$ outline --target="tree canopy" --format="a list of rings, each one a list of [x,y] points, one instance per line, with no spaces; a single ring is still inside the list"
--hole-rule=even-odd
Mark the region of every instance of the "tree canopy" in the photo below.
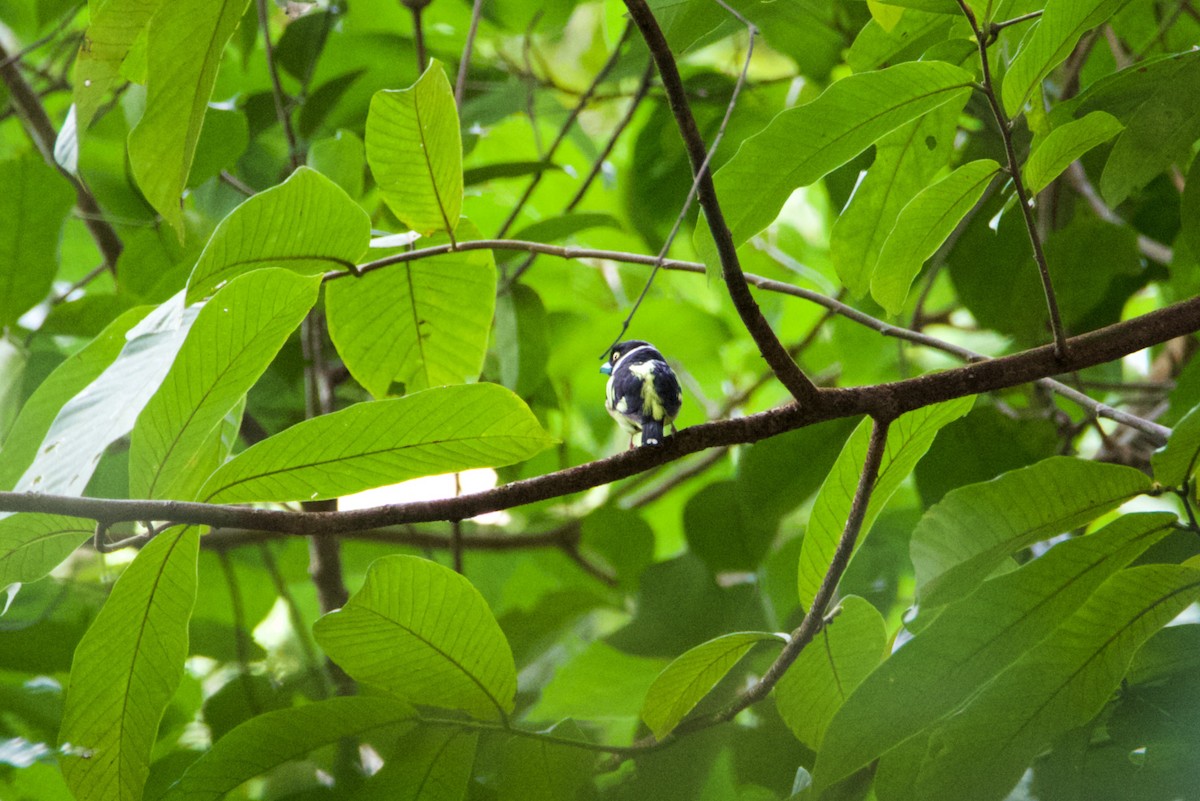
[[[1200,12],[1186,0],[511,0],[0,0],[0,589],[0,797],[10,801],[203,799],[668,800],[1199,799],[1200,537],[1196,472],[1200,455],[1200,113]],[[662,445],[637,445],[608,417],[601,365],[619,340],[654,342],[683,385],[683,408]]]

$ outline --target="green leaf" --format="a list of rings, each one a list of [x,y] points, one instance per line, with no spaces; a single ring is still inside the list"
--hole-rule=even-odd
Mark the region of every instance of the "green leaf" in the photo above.
[[[196,593],[199,531],[196,527],[176,527],[156,536],[137,556],[121,576],[75,652],[60,731],[60,764],[64,777],[78,801],[140,801],[159,722],[182,677],[188,649],[188,625]]]
[[[439,729],[418,729],[402,739],[383,765],[354,796],[357,801],[461,801],[465,797],[476,755],[479,733],[447,727]]]
[[[125,334],[150,311],[149,307],[141,307],[126,312],[111,323],[92,341],[61,363],[37,388],[25,403],[12,426],[0,452],[0,489],[10,489],[33,461],[46,434],[63,405],[94,380],[117,358],[126,342]]]
[[[640,715],[657,738],[661,739],[675,728],[678,724],[742,658],[757,642],[780,641],[780,635],[767,632],[738,632],[725,635],[696,646],[674,660],[660,673],[648,690]]]
[[[452,238],[461,213],[463,192],[462,145],[457,111],[451,86],[440,61],[433,61],[414,85],[404,90],[383,90],[373,95],[367,119],[365,137],[367,161],[389,208],[405,224],[422,235],[444,232]]]
[[[181,293],[160,305],[127,332],[121,353],[102,373],[60,408],[39,447],[37,456],[15,485],[15,491],[81,495],[108,445],[131,432],[138,415],[163,381],[196,315],[197,309],[184,309]]]
[[[870,435],[871,419],[864,419],[845,444],[816,498],[802,545],[798,573],[799,594],[802,605],[808,608],[825,575],[846,523],[864,462]],[[970,411],[974,398],[969,396],[916,410],[903,415],[891,424],[879,473],[855,548],[861,547],[877,517],[901,483],[913,470],[942,427]]]
[[[1133,192],[1145,186],[1171,164],[1191,157],[1191,146],[1200,134],[1200,61],[1194,60],[1182,64],[1168,83],[1157,88],[1126,121],[1126,127],[1114,144],[1101,177],[1099,187],[1106,202],[1111,206],[1117,206]]]
[[[352,198],[358,198],[363,194],[366,168],[364,144],[361,138],[350,130],[338,130],[333,137],[321,139],[312,143],[307,154],[307,166],[326,176],[340,187]]]
[[[261,501],[315,500],[334,497],[423,476],[460,471],[476,467],[496,467],[520,462],[554,443],[522,401],[497,384],[475,384],[432,389],[403,398],[356,404],[338,412],[302,422],[243,451],[211,476],[198,496],[207,502],[234,503]]]
[[[876,269],[876,260],[900,212],[945,164],[953,150],[958,118],[962,108],[961,103],[947,103],[924,116],[908,123],[882,138],[876,145],[875,160],[857,187],[848,205],[836,219],[830,235],[830,257],[843,284],[857,297],[868,291],[872,271]]]
[[[493,345],[500,358],[499,376],[501,383],[522,397],[531,397],[546,381],[546,366],[550,356],[549,329],[545,307],[537,291],[523,283],[518,283],[497,299]]]
[[[831,720],[847,698],[878,665],[888,651],[888,637],[885,622],[873,605],[858,596],[848,596],[841,601],[841,612],[817,634],[815,640],[804,650],[775,687],[775,700],[780,715],[799,740],[813,750],[823,754],[822,743]]]
[[[477,380],[482,369],[496,303],[496,271],[491,251],[475,250],[401,263],[354,278],[345,278],[330,283],[325,296],[330,335],[351,374],[376,398],[386,397],[392,382],[401,382],[408,393],[434,387]]]
[[[94,532],[96,524],[92,521],[58,515],[28,513],[12,515],[0,520],[0,591],[14,583],[26,583],[42,577],[60,563]]]
[[[147,53],[149,79],[144,114],[129,136],[128,148],[131,171],[146,199],[183,240],[184,229],[181,197],[188,177],[222,53],[248,4],[248,0],[174,0],[159,5],[149,23]]]
[[[1034,543],[1084,525],[1152,487],[1150,479],[1138,470],[1122,466],[1058,456],[1004,474],[994,480],[953,490],[923,516],[912,536],[911,552],[922,609],[937,607],[967,594],[1008,559],[1009,555]]]
[[[1200,596],[1200,570],[1176,565],[1149,565],[1124,570],[1111,578],[1050,637],[980,692],[964,712],[949,720],[932,735],[928,760],[921,768],[917,783],[919,797],[926,799],[1002,799],[1019,779],[1032,759],[1060,735],[1094,718],[1111,698],[1141,644]]]
[[[702,487],[688,500],[684,509],[684,526],[689,551],[699,557],[714,574],[733,571],[755,571],[767,554],[779,528],[779,518],[767,515],[742,503],[742,488],[740,482],[727,480],[712,482]]]
[[[552,161],[543,160],[533,161],[513,161],[485,164],[463,170],[464,186],[472,186],[496,179],[520,177],[540,174],[547,171],[554,171],[562,169]]]
[[[739,245],[770,225],[794,189],[814,182],[846,162],[892,130],[946,103],[962,102],[970,92],[971,74],[960,68],[940,62],[910,62],[875,72],[857,74],[836,82],[811,103],[781,112],[763,131],[745,141],[734,156],[716,173],[715,182],[735,244]],[[697,230],[696,245],[709,265],[717,263],[707,227]]]
[[[921,191],[901,211],[880,253],[871,282],[871,296],[892,315],[897,315],[902,311],[910,286],[926,260],[932,257],[959,223],[977,202],[999,170],[998,163],[988,158],[962,165],[943,179]]]
[[[130,452],[130,493],[132,497],[192,500],[208,474],[199,467],[212,435],[266,369],[318,298],[320,276],[304,277],[276,268],[243,275],[221,289],[201,310],[161,387],[144,409],[133,430]]]
[[[283,267],[302,274],[314,274],[333,269],[351,269],[370,245],[370,221],[366,213],[329,179],[306,167],[300,167],[281,185],[260,193],[244,202],[218,225],[200,257],[189,280],[188,299],[190,303],[211,294],[216,288],[240,274],[264,267]]]
[[[1059,126],[1050,132],[1031,154],[1023,167],[1023,174],[1027,187],[1031,193],[1036,194],[1046,187],[1054,180],[1071,164],[1093,148],[1111,139],[1124,129],[1123,123],[1104,111],[1095,111],[1082,118]]]
[[[1200,405],[1186,414],[1174,427],[1166,445],[1152,455],[1151,460],[1155,481],[1167,487],[1182,487],[1196,472],[1197,461],[1200,457]]]
[[[89,4],[89,23],[76,58],[73,83],[77,125],[80,133],[86,129],[112,88],[122,81],[121,67],[134,43],[144,31],[163,0],[101,0]]]
[[[525,737],[510,737],[502,747],[496,790],[498,801],[566,801],[579,798],[581,788],[590,784],[595,771],[595,754],[584,749],[554,744]],[[555,736],[587,743],[588,738],[574,721],[567,720],[551,728],[547,733]]]
[[[1200,253],[1200,159],[1193,159],[1180,201],[1181,230],[1179,235],[1192,254]]]
[[[189,767],[165,798],[171,800],[216,801],[248,780],[324,746],[336,744],[345,738],[368,739],[378,736],[390,741],[394,734],[410,726],[415,713],[411,706],[398,700],[378,697],[336,697],[305,705],[268,712],[249,719],[226,734]]]
[[[43,300],[50,291],[58,266],[58,248],[63,223],[74,202],[74,193],[67,182],[38,157],[0,161],[0,214],[0,264],[0,328],[12,327],[21,315]]]
[[[322,617],[313,628],[317,639],[331,659],[357,680],[381,688],[402,699],[424,705],[462,710],[484,719],[503,719],[513,708],[516,685],[516,671],[509,645],[481,595],[466,579],[454,571],[424,559],[408,556],[386,556],[371,563],[363,587],[351,597],[344,607]]]
[[[1127,515],[1093,534],[1065,541],[1017,570],[985,582],[978,591],[947,608],[931,625],[889,658],[857,688],[832,720],[819,756],[815,776],[818,786],[832,785],[956,709],[995,676],[1052,633],[1062,620],[1076,611],[1101,584],[1169,532],[1175,515],[1155,513]]]
[[[1048,0],[1041,18],[1036,22],[1033,32],[1026,38],[1004,77],[1001,93],[1005,109],[1010,117],[1016,116],[1035,89],[1072,50],[1082,35],[1088,30],[1101,24],[1120,9],[1129,0]]]

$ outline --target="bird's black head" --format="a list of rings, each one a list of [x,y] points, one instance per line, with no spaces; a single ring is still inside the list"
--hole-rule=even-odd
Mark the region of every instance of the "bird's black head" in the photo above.
[[[639,352],[633,356],[635,363],[654,359],[663,360],[663,356],[650,343],[640,340],[629,340],[615,345],[610,352],[608,360],[601,368],[601,373],[610,374],[617,364],[626,356],[636,350]]]

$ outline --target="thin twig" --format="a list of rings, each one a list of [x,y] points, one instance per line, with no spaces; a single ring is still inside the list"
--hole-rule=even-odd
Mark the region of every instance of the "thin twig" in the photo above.
[[[957,1],[975,35],[982,65],[982,88],[995,118],[1006,153],[1007,169],[1014,186],[1030,240],[1034,258],[1042,283],[1053,335],[1056,355],[1060,360],[1065,360],[1067,343],[1066,335],[1041,240],[1032,213],[1030,197],[1021,174],[1021,168],[1012,139],[1011,126],[995,92],[987,51],[987,37],[980,29],[973,12],[965,0]]]
[[[483,0],[474,0],[469,28],[459,65],[454,92],[456,105],[461,111],[472,52],[482,11]]]
[[[260,554],[267,573],[271,578],[276,594],[283,602],[287,609],[289,621],[300,647],[309,670],[315,674],[319,672],[328,679],[328,675],[324,673],[307,625],[298,604],[273,555],[268,544],[264,542],[259,545]],[[321,683],[327,697],[332,689],[331,684]],[[201,540],[202,546],[208,546],[211,533]]]
[[[1088,178],[1082,165],[1077,160],[1068,167],[1066,174],[1070,186],[1085,200],[1100,219],[1114,225],[1123,226],[1127,223],[1119,214],[1108,206]],[[1163,265],[1171,265],[1174,255],[1172,248],[1143,234],[1137,234],[1137,242],[1139,250],[1144,257]]]
[[[240,670],[240,677],[247,702],[252,712],[256,715],[263,713],[252,685],[249,670],[249,657],[248,636],[243,601],[235,569],[227,551],[219,551],[217,555],[229,593],[233,622],[235,651]]]
[[[0,60],[0,68],[15,64],[27,55],[58,36],[74,19],[84,4],[80,3],[70,8],[50,32],[34,41],[8,56]]]
[[[1005,28],[1041,17],[1045,13],[1041,10],[1037,10],[1006,20],[992,23],[988,26],[988,30],[993,40],[998,33]]]
[[[259,25],[263,37],[265,56],[272,87],[272,95],[277,118],[283,130],[288,146],[290,170],[294,170],[301,165],[299,146],[288,109],[289,101],[284,93],[275,57],[270,34],[267,0],[256,0]]]
[[[423,11],[428,2],[405,2],[412,14],[414,46],[417,64],[417,71],[418,75],[424,72],[427,62],[427,57],[423,27]]]

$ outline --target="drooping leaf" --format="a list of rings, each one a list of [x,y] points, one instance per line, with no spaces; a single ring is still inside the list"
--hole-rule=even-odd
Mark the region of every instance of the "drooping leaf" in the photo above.
[[[716,173],[715,182],[735,244],[740,244],[770,225],[794,189],[812,183],[849,160],[895,128],[943,104],[962,101],[970,91],[971,74],[957,67],[939,62],[909,62],[875,72],[863,73],[839,80],[814,101],[779,113],[764,131],[746,140],[733,158]],[[697,227],[696,245],[709,265],[717,263],[708,228]]]
[[[0,185],[5,189],[0,194],[0,217],[5,223],[0,229],[0,315],[0,328],[14,325],[20,316],[43,300],[50,291],[57,269],[59,240],[63,223],[74,202],[74,194],[69,184],[41,159],[29,157],[0,161]]]
[[[76,650],[67,691],[60,735],[62,773],[78,801],[139,801],[149,770],[151,752],[163,712],[182,678],[188,643],[188,625],[196,592],[199,530],[193,527],[176,527],[158,535],[143,549],[118,580],[112,592]]]
[[[40,445],[36,457],[13,488],[17,491],[81,495],[108,445],[131,431],[138,415],[157,389],[168,371],[196,315],[197,308],[184,309],[181,292],[158,307],[127,332],[124,346],[115,360],[59,410]]]
[[[947,608],[935,621],[886,661],[860,685],[833,719],[819,756],[814,780],[825,787],[847,776],[957,708],[978,689],[1052,633],[1065,617],[1074,613],[1101,584],[1169,532],[1174,515],[1155,513],[1126,516],[1090,535],[1066,541],[1016,571],[989,580],[975,593]]]
[[[1181,487],[1194,475],[1200,455],[1200,407],[1196,407],[1186,414],[1174,427],[1166,445],[1155,453],[1151,459],[1155,480],[1166,487]]]
[[[780,641],[780,636],[769,632],[737,632],[716,638],[693,648],[670,663],[658,676],[648,690],[640,715],[658,739],[662,739],[691,711],[756,643],[766,641]]]
[[[1017,115],[1026,101],[1043,79],[1068,56],[1081,36],[1088,30],[1101,24],[1120,9],[1129,0],[1049,0],[1040,19],[1034,23],[1036,27],[1023,43],[1004,78],[1001,93],[1005,109],[1010,117]]]
[[[1022,170],[1028,190],[1035,195],[1052,182],[1073,162],[1090,150],[1114,137],[1124,129],[1122,123],[1110,114],[1102,111],[1095,111],[1081,118],[1059,126],[1052,130],[1030,155]]]
[[[475,381],[479,376],[487,349],[496,300],[496,271],[491,251],[473,250],[393,265],[361,276],[330,282],[325,300],[331,337],[351,374],[376,398],[385,397],[392,382],[402,383],[407,394],[432,387]]]
[[[887,649],[887,630],[882,616],[870,603],[857,596],[848,596],[840,602],[841,612],[818,632],[814,641],[804,650],[775,687],[775,702],[781,716],[799,740],[818,753],[823,753],[822,743],[831,719],[859,685],[879,664]]]
[[[76,58],[73,85],[78,130],[85,131],[108,94],[122,79],[121,68],[135,42],[142,33],[161,4],[161,0],[105,0],[89,5],[88,27]]]
[[[365,138],[367,161],[389,207],[396,216],[413,230],[427,236],[439,231],[453,237],[462,207],[463,186],[461,134],[452,88],[440,62],[433,60],[417,82],[406,90],[382,90],[373,96],[367,118]]]
[[[912,282],[916,277],[925,261],[934,255],[954,229],[977,202],[998,171],[999,165],[989,158],[963,164],[946,177],[921,191],[901,211],[880,253],[871,282],[871,296],[893,315],[900,313]]]
[[[59,515],[25,513],[0,519],[0,591],[13,583],[25,583],[41,578],[61,562],[95,531],[95,522]]]
[[[1057,737],[1097,715],[1119,685],[1139,646],[1200,595],[1200,570],[1179,565],[1148,565],[1124,570],[1110,579],[1052,635],[980,692],[965,711],[934,731],[927,761],[921,767],[917,783],[919,797],[927,799],[1003,799],[1020,778],[1030,761]]]
[[[808,608],[825,575],[846,523],[863,465],[870,436],[871,420],[865,419],[847,441],[817,496],[803,542],[798,571],[798,587],[802,606]],[[939,429],[969,412],[975,398],[969,396],[916,410],[901,416],[889,428],[886,448],[856,546],[860,547],[875,520],[893,494],[931,445]]]
[[[458,709],[485,719],[502,718],[513,709],[517,673],[509,646],[482,596],[465,578],[451,570],[424,559],[407,556],[388,556],[375,561],[369,569],[363,587],[351,597],[344,607],[321,618],[314,627],[315,636],[330,658],[357,680],[383,689],[399,698],[424,705]]]
[[[522,401],[497,384],[476,384],[432,389],[403,398],[356,404],[340,411],[302,422],[251,447],[225,464],[208,479],[198,496],[208,502],[233,503],[255,501],[313,500],[336,497],[421,476],[460,471],[475,467],[494,467],[520,462],[554,443]]]
[[[1057,456],[1005,474],[994,480],[953,490],[923,516],[912,536],[911,551],[922,609],[936,607],[967,594],[1017,550],[1085,524],[1151,487],[1151,479],[1133,468]]]
[[[335,697],[306,705],[268,712],[251,718],[225,735],[189,767],[165,798],[171,801],[216,801],[246,781],[284,763],[302,758],[315,749],[337,743],[345,738],[369,740],[378,736],[390,744],[397,734],[410,727],[416,714],[409,704],[394,699],[375,697]]]
[[[159,4],[149,22],[147,47],[148,83],[145,111],[140,121],[130,134],[128,149],[132,173],[147,200],[182,239],[184,230],[181,197],[189,174],[215,80],[221,53],[241,18],[249,0],[177,0]]]
[[[403,738],[380,770],[369,779],[361,791],[354,794],[358,801],[461,801],[465,797],[476,755],[478,732],[447,727],[439,729],[418,729]]]
[[[190,303],[211,294],[216,288],[240,274],[264,267],[283,267],[302,274],[317,274],[328,270],[352,268],[368,247],[370,238],[370,221],[366,213],[329,179],[306,167],[300,167],[283,183],[247,200],[220,223],[207,244],[189,279],[188,298]]]
[[[208,475],[201,467],[208,439],[224,418],[236,407],[316,301],[320,285],[319,276],[302,277],[281,269],[259,270],[236,279],[219,291],[201,310],[160,389],[145,407],[133,430],[130,452],[130,492],[133,497],[191,500]]]

